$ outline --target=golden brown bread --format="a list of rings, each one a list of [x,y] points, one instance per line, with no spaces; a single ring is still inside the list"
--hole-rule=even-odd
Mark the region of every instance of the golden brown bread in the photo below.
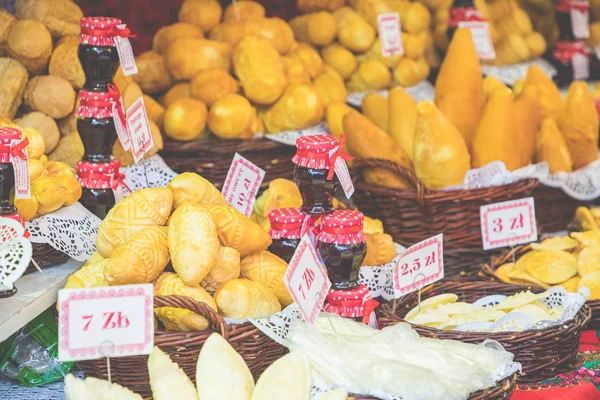
[[[228,205],[223,195],[218,191],[214,185],[204,178],[197,174],[189,172],[185,172],[172,179],[168,186],[173,194],[173,208],[177,208],[182,204],[190,202],[200,204],[208,204],[212,203],[217,204]]]
[[[396,248],[392,238],[390,235],[383,233],[374,233],[370,234],[366,234],[367,253],[362,266],[379,266],[391,262],[397,254]]]
[[[212,268],[210,272],[201,283],[201,286],[211,294],[215,292],[220,285],[232,279],[238,278],[240,275],[240,255],[238,251],[230,247],[220,247],[216,266]]]
[[[288,265],[283,259],[265,250],[260,252],[252,254],[243,258],[240,268],[242,276],[253,281],[257,281],[262,283],[270,289],[277,297],[283,308],[292,303],[293,299],[284,283],[283,278],[287,269]]]
[[[275,313],[281,311],[281,306],[277,298],[263,283],[244,279],[232,279],[221,286],[216,292],[214,296],[219,310],[224,317],[239,320],[247,318],[264,318],[269,317]]]

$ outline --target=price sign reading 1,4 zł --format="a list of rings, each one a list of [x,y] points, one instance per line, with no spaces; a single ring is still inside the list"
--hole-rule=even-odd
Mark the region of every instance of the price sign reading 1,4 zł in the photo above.
[[[242,213],[249,217],[251,216],[256,196],[265,175],[265,171],[260,168],[237,153],[236,152],[229,170],[223,187],[222,192],[229,205],[235,208]]]
[[[59,347],[58,355],[60,361],[75,361],[108,357],[115,357],[139,355],[146,355],[152,352],[154,341],[153,284],[148,284],[82,289],[64,289],[59,292]]]
[[[400,22],[400,18],[398,13],[378,14],[378,31],[381,42],[382,55],[385,57],[389,57],[395,55],[402,55],[403,51]]]
[[[325,269],[321,264],[314,248],[308,236],[304,235],[295,252],[291,260],[288,268],[284,276],[284,282],[304,318],[308,323],[313,324],[322,308],[331,285]]]
[[[484,251],[486,250],[532,242],[537,240],[537,232],[534,201],[533,197],[481,206],[480,210],[481,232]]]
[[[394,292],[396,298],[401,297],[414,291],[426,285],[431,284],[444,278],[443,249],[443,234],[440,234],[416,244],[410,247],[403,253],[394,269]]]

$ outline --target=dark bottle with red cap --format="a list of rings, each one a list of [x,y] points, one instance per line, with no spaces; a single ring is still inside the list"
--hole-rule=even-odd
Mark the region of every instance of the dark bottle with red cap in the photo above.
[[[560,0],[556,7],[555,16],[557,24],[559,28],[559,37],[552,52],[551,59],[552,63],[557,70],[556,82],[560,85],[568,84],[574,80],[585,80],[589,78],[590,66],[590,57],[585,43],[578,33],[581,29],[581,25],[582,21],[574,21],[573,16],[579,11],[584,14],[587,14],[589,9],[589,2],[586,0]],[[589,24],[586,19],[585,24]]]
[[[274,210],[269,213],[270,230],[269,233],[272,239],[272,243],[268,249],[272,253],[278,256],[288,263],[290,262],[300,242],[302,228],[305,216],[298,208],[283,208]]]
[[[449,41],[451,41],[461,22],[474,21],[485,21],[480,12],[476,7],[473,0],[454,0],[450,9],[449,10],[449,16],[447,34]]]
[[[301,212],[312,215],[321,215],[330,213],[334,211],[333,202],[336,190],[339,186],[339,181],[334,171],[334,166],[330,165],[331,159],[330,152],[339,148],[339,141],[334,135],[315,135],[313,136],[304,136],[297,139],[296,144],[297,149],[292,161],[295,165],[294,172],[294,180],[300,191],[303,203],[301,207]]]

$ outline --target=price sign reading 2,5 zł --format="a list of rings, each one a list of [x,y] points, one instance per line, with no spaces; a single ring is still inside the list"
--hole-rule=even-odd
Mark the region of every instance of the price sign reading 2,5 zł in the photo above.
[[[401,256],[394,269],[394,292],[396,298],[401,297],[422,287],[431,284],[444,278],[443,251],[443,234],[440,234],[416,244],[408,248]]]
[[[234,157],[222,189],[222,193],[229,205],[235,208],[240,212],[250,217],[252,213],[254,203],[259,189],[266,172],[237,153]]]
[[[484,250],[486,250],[532,242],[537,240],[537,232],[534,201],[533,197],[509,201],[482,206],[480,210],[481,230],[483,246]]]
[[[153,284],[148,284],[82,289],[64,289],[59,292],[59,348],[58,355],[60,361],[75,361],[108,357],[115,357],[151,354],[154,342]]]
[[[327,294],[331,286],[326,270],[321,264],[314,248],[308,236],[304,235],[295,252],[292,258],[284,276],[284,282],[304,318],[308,323],[313,324],[323,306]]]

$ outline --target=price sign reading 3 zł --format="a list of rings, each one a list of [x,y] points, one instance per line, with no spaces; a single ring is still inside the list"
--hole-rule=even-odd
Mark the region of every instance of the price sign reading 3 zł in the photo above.
[[[331,285],[325,269],[321,264],[314,248],[308,236],[304,235],[292,258],[284,276],[284,282],[304,318],[308,323],[313,324],[322,308]]]
[[[58,355],[60,361],[75,361],[108,357],[116,357],[151,354],[154,342],[153,284],[148,284],[82,289],[64,289],[59,292],[59,350]]]
[[[487,205],[480,207],[481,234],[482,234],[483,249],[486,250],[532,242],[537,240],[537,230],[535,216],[535,207],[533,197]]]
[[[416,244],[410,247],[403,253],[394,269],[394,293],[396,298],[401,297],[414,291],[426,285],[431,284],[444,278],[443,251],[443,234],[440,234]]]

